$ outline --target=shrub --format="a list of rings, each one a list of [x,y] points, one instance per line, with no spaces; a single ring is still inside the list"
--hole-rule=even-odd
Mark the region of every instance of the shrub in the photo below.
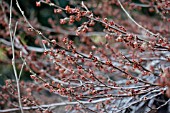
[[[65,110],[72,112],[111,112],[115,113],[158,112],[163,112],[161,109],[168,106],[170,94],[170,84],[169,80],[170,74],[170,36],[169,25],[170,2],[167,0],[149,1],[145,0],[133,1],[114,0],[108,1],[103,0],[87,1],[71,1],[64,7],[60,5],[61,1],[57,2],[48,0],[44,1],[42,0],[35,3],[37,10],[41,7],[39,14],[43,14],[40,17],[28,11],[23,11],[24,8],[18,0],[14,1],[1,1],[0,20],[1,31],[0,36],[1,48],[0,53],[3,57],[0,58],[1,63],[10,64],[12,60],[12,67],[14,74],[10,75],[9,79],[3,78],[5,85],[1,85],[0,97],[1,112],[42,112],[44,113],[57,112],[59,106],[65,106]],[[48,18],[48,24],[46,27],[39,21]],[[170,112],[167,107],[164,112]],[[53,15],[50,15],[52,10]],[[59,111],[64,113],[64,110]]]

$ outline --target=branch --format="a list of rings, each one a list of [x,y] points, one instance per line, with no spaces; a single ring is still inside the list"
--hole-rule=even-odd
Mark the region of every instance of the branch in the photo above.
[[[11,26],[12,12],[12,0],[11,0],[10,7],[10,12],[9,25],[9,29],[11,42],[12,50],[12,57],[13,55],[12,60],[12,64],[15,77],[17,85],[18,99],[19,104],[21,112],[21,113],[25,113],[23,111],[21,100],[20,91],[19,80],[17,74],[15,63],[15,53],[14,44],[14,40],[12,34],[13,31],[12,30]],[[16,31],[17,26],[17,22],[16,21],[15,29]],[[15,35],[15,30],[14,33]]]
[[[85,104],[93,104],[101,102],[112,99],[110,98],[103,98],[101,99],[95,100],[91,102],[86,101],[72,102],[65,102],[57,103],[42,105],[38,106],[24,107],[22,108],[25,110],[29,110],[41,108],[46,108],[53,107],[62,106],[71,105],[75,105],[80,103]],[[21,109],[19,108],[10,108],[12,109],[0,110],[0,113],[4,113],[9,112],[19,111]]]
[[[123,6],[121,2],[119,1],[121,0],[117,0],[122,9],[126,14],[130,20],[134,22],[138,27],[143,29],[143,30],[147,32],[153,36],[156,36],[157,38],[158,34],[155,34],[142,26],[143,25],[138,24],[130,15]]]

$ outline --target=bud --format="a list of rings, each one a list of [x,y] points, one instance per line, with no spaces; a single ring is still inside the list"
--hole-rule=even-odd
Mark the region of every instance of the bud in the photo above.
[[[40,2],[36,2],[36,6],[39,7],[41,6],[41,3]]]

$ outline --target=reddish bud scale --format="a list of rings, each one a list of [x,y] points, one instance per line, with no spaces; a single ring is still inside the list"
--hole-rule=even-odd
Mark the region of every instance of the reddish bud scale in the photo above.
[[[67,43],[67,38],[65,37],[61,40],[65,43]]]
[[[92,102],[92,99],[87,100],[90,102]]]
[[[78,69],[82,69],[82,66],[77,66]]]
[[[43,45],[44,44],[45,44],[49,43],[45,40],[42,40]]]
[[[85,80],[87,79],[83,76],[79,77],[83,80]]]
[[[74,97],[77,99],[75,100],[80,100],[80,97],[78,96]]]
[[[134,63],[133,66],[134,70],[136,68],[138,68],[138,64],[136,63]]]
[[[63,55],[65,55],[65,50],[62,50],[61,53]]]
[[[44,55],[47,55],[48,53],[48,51],[44,51]]]
[[[107,33],[105,36],[106,39],[110,39],[110,37]]]
[[[158,43],[161,44],[163,41],[163,39],[158,39]]]
[[[69,12],[70,8],[71,7],[67,5],[65,8],[66,11]]]
[[[133,79],[135,84],[138,83],[139,80],[136,78]]]
[[[105,18],[104,17],[103,22],[107,23],[109,21],[107,20],[109,19]]]
[[[56,82],[54,81],[53,80],[51,84],[54,85],[55,85]]]
[[[95,81],[95,78],[91,75],[90,78],[93,80],[91,81]]]
[[[108,44],[109,43],[105,44],[105,46],[107,49],[111,49],[110,45]]]
[[[56,14],[57,13],[59,14],[63,11],[61,9],[54,9],[54,13]]]
[[[92,91],[92,95],[94,95],[98,92],[95,90],[94,90]]]
[[[107,105],[112,102],[110,100],[106,100],[105,103]]]
[[[138,47],[138,43],[135,41],[133,44],[134,48],[137,48]]]
[[[74,53],[76,53],[76,49],[72,49],[72,53],[76,54]]]
[[[60,19],[60,24],[66,24],[67,21],[64,19]]]
[[[49,83],[46,83],[45,82],[44,87],[49,88],[50,88],[50,87]]]
[[[122,42],[123,41],[122,37],[119,36],[116,40],[118,42]]]
[[[126,39],[129,41],[133,39],[133,35],[129,34]]]
[[[67,49],[70,50],[71,48],[71,46],[69,45],[67,45]]]
[[[130,85],[131,83],[130,79],[129,81],[128,79],[126,82],[126,85]]]
[[[112,64],[113,63],[109,60],[107,60],[106,63],[106,65],[111,66]]]
[[[65,70],[65,69],[60,68],[59,71],[60,74],[63,74]]]
[[[37,82],[40,80],[36,77],[34,80]]]
[[[58,44],[55,42],[57,41],[53,39],[52,41],[51,39],[51,43],[54,45]]]
[[[108,29],[109,27],[108,23],[107,25],[106,23],[105,28]]]
[[[164,47],[168,46],[169,45],[165,42],[164,42],[160,45]]]
[[[41,6],[41,3],[40,2],[36,2],[36,6],[39,7]]]
[[[34,75],[30,75],[31,79],[35,80],[34,79],[37,77]]]
[[[72,15],[68,18],[70,18],[70,20],[74,20],[76,18]]]
[[[57,88],[61,88],[61,84],[58,83],[56,86]]]
[[[92,52],[90,52],[89,57],[90,59],[93,58]]]
[[[94,26],[95,24],[95,23],[92,19],[89,24],[89,26]]]
[[[96,46],[92,45],[94,46],[91,46],[92,51],[93,50],[96,50]]]
[[[71,20],[70,18],[69,23],[70,24],[74,23],[74,20]]]
[[[168,62],[170,62],[170,55],[167,59]]]
[[[29,29],[27,30],[32,32],[34,30],[31,28],[27,28]]]
[[[87,26],[83,28],[82,31],[84,33],[86,33],[88,31],[88,27]]]
[[[115,24],[112,20],[111,22],[108,23],[111,25],[111,26]]]
[[[72,45],[73,43],[72,39],[71,41],[70,39],[69,44]]]
[[[95,57],[93,57],[93,61],[96,62],[99,60]]]

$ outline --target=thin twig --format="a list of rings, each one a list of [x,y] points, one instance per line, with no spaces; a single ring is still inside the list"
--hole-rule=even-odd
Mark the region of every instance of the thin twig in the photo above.
[[[156,107],[157,110],[168,104],[170,101],[170,99],[163,104],[157,108]]]
[[[126,14],[130,20],[134,22],[138,27],[143,29],[145,31],[153,36],[157,36],[156,37],[159,35],[155,34],[142,26],[143,25],[138,24],[130,15],[123,6],[121,2],[119,1],[121,0],[117,0],[122,9]]]
[[[19,80],[20,80],[24,66],[26,65],[25,59],[23,59],[23,63],[21,67],[21,69],[19,75]],[[22,50],[20,53],[20,57],[22,58]]]
[[[15,77],[17,85],[18,100],[20,109],[21,111],[21,113],[25,113],[23,111],[23,109],[21,101],[20,91],[19,80],[17,74],[15,63],[15,54],[14,43],[12,33],[11,23],[12,15],[12,0],[11,0],[10,7],[10,12],[9,25],[9,29],[11,41],[12,51],[12,57],[13,55],[12,60],[12,64]],[[17,22],[16,25],[17,27]]]
[[[104,98],[96,100],[95,100],[91,102],[85,101],[73,102],[65,102],[57,103],[42,105],[38,106],[24,107],[23,108],[24,110],[28,110],[37,109],[40,107],[44,108],[55,107],[59,106],[74,105],[79,104],[79,102],[81,102],[83,104],[93,104],[101,102],[112,99],[110,98]],[[20,110],[19,108],[10,108],[12,109],[0,110],[0,113],[12,112]]]

